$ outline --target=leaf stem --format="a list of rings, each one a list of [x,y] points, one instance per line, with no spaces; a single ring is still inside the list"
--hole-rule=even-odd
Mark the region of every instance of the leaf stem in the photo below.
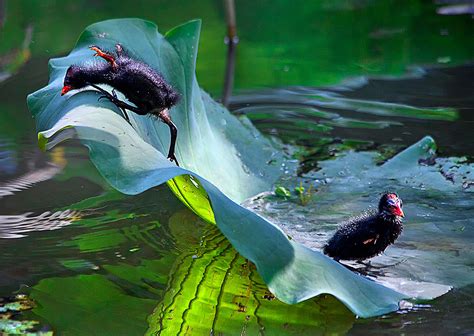
[[[224,82],[224,86],[222,100],[222,104],[227,107],[229,102],[229,99],[232,93],[234,78],[235,62],[235,58],[236,46],[238,42],[236,23],[235,9],[235,5],[234,0],[224,0],[225,4],[226,15],[227,25],[227,35],[224,42],[228,45],[227,58],[226,68]]]

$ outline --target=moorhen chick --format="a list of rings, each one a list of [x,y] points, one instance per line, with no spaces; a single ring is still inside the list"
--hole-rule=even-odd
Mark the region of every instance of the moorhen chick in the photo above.
[[[402,208],[403,204],[402,201],[396,193],[386,193],[381,197],[378,207],[378,212],[369,212],[358,217],[352,219],[341,225],[334,235],[329,240],[325,246],[323,252],[337,261],[342,260],[356,260],[361,261],[375,256],[383,252],[389,245],[394,243],[401,233],[403,228],[402,219],[404,215]]]
[[[177,135],[177,128],[170,118],[169,109],[177,103],[180,96],[164,79],[159,73],[146,64],[130,57],[125,53],[121,45],[116,44],[116,55],[106,52],[94,45],[89,48],[97,53],[94,55],[102,58],[107,61],[83,65],[72,65],[67,69],[61,96],[72,90],[92,86],[103,94],[99,99],[104,98],[108,99],[123,111],[126,120],[130,123],[128,116],[125,110],[129,110],[140,115],[150,115],[158,117],[169,126],[171,135],[168,159],[178,164],[174,153]],[[131,105],[118,99],[115,93],[115,89],[123,93],[127,99],[137,106]],[[112,95],[96,84],[106,84],[113,87]]]

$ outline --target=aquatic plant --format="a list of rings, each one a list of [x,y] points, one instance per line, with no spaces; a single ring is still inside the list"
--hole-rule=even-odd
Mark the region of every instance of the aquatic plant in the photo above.
[[[89,26],[82,34],[72,52],[66,57],[50,60],[50,83],[28,97],[28,105],[36,121],[40,148],[49,149],[69,138],[78,138],[89,150],[91,160],[105,179],[115,188],[123,193],[134,195],[166,182],[182,202],[202,218],[216,225],[242,256],[253,262],[271,292],[279,299],[287,303],[296,303],[324,293],[332,294],[359,316],[368,317],[382,314],[399,309],[399,301],[412,295],[400,293],[353,273],[333,260],[292,240],[278,227],[238,203],[260,192],[269,190],[291,166],[285,159],[277,144],[263,137],[246,119],[233,116],[199,88],[194,72],[199,39],[200,21],[192,21],[173,29],[164,35],[159,34],[154,23],[136,19],[108,20]],[[168,147],[168,131],[165,125],[144,116],[130,115],[131,125],[121,116],[121,112],[112,103],[96,100],[99,96],[97,91],[87,89],[76,93],[65,99],[59,95],[66,70],[70,65],[87,60],[90,56],[89,45],[98,45],[111,49],[118,42],[142,61],[159,71],[182,95],[182,102],[170,112],[180,131],[176,154],[182,167],[178,167],[168,161],[164,155]],[[448,288],[444,287],[440,291],[419,297],[430,298],[444,293]],[[426,147],[431,140],[427,138],[415,146],[415,150]]]

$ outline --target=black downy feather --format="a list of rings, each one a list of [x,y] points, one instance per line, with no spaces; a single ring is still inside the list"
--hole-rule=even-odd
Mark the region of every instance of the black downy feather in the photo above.
[[[104,54],[113,56],[114,62],[95,62],[91,64],[83,65],[72,65],[68,70],[65,79],[64,85],[69,85],[76,89],[82,88],[91,84],[106,84],[123,93],[127,99],[135,105],[141,112],[135,112],[141,114],[155,114],[162,109],[174,106],[179,100],[179,95],[165,80],[159,73],[146,64],[138,60],[129,57],[119,44],[117,47],[117,57],[105,51]]]
[[[62,95],[71,90],[92,86],[103,94],[102,98],[108,99],[123,111],[125,119],[130,123],[126,110],[142,115],[151,115],[159,118],[169,126],[171,137],[168,158],[178,164],[175,154],[175,148],[177,137],[177,127],[172,121],[168,110],[179,101],[180,95],[165,80],[160,74],[148,65],[127,55],[120,44],[116,44],[116,55],[102,50],[96,46],[89,47],[96,52],[96,56],[103,58],[106,62],[96,62],[91,64],[70,66],[66,73]],[[97,85],[106,84],[121,92],[134,106],[117,98],[115,91],[111,94]]]
[[[378,211],[368,211],[341,224],[340,226],[324,247],[323,252],[336,260],[362,260],[371,258],[381,253],[398,238],[403,229],[402,219],[403,213],[401,210],[402,204],[401,200],[395,193],[388,193],[383,195],[380,201]],[[388,198],[392,198],[391,202],[397,202],[399,210],[398,215],[393,205],[388,203]]]

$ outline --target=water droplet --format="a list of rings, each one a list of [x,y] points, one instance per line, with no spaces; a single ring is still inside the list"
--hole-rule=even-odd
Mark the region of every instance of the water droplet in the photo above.
[[[447,56],[443,57],[438,57],[437,60],[438,63],[445,64],[451,62],[451,57]]]
[[[197,188],[199,188],[199,184],[198,183],[194,178],[195,177],[190,176],[190,180],[193,185]]]
[[[405,300],[401,300],[399,303],[399,308],[402,309],[412,309],[414,305],[410,302]]]

